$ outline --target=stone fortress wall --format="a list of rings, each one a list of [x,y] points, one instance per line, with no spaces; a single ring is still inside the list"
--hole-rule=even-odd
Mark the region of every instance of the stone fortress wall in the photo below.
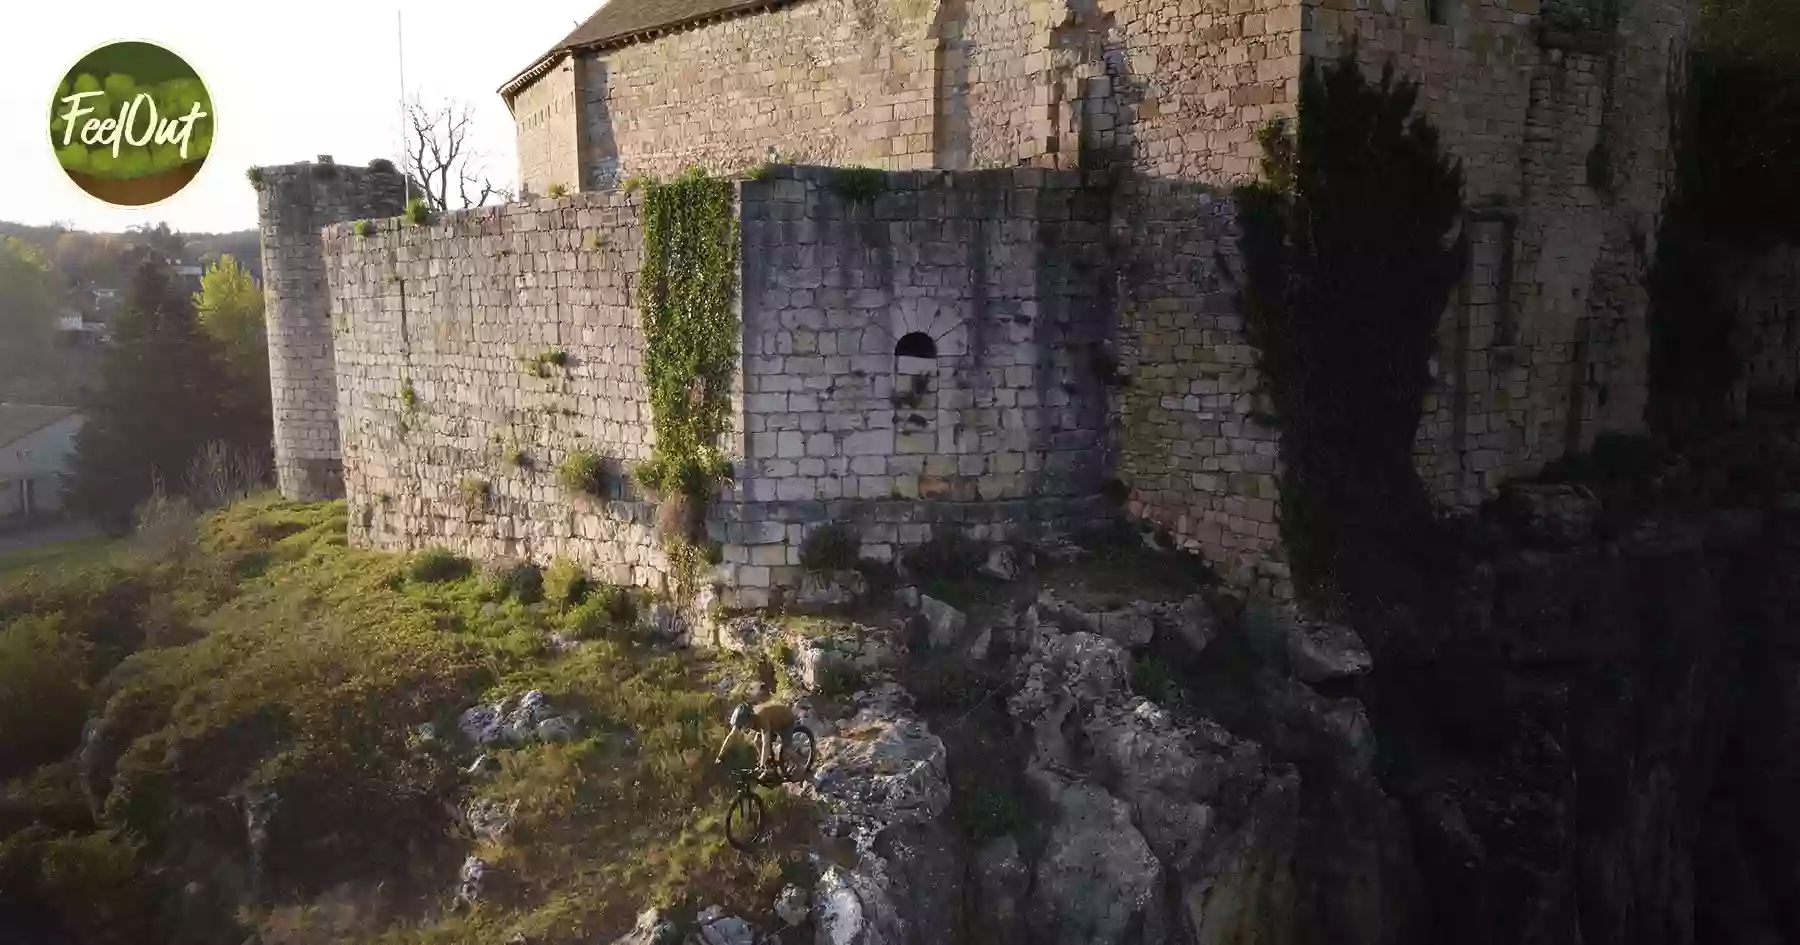
[[[1237,221],[1227,188],[1256,174],[1259,126],[1294,112],[1303,66],[1356,44],[1371,72],[1388,60],[1422,85],[1422,103],[1467,171],[1471,256],[1464,284],[1446,311],[1415,462],[1440,501],[1463,506],[1609,429],[1639,429],[1647,396],[1646,278],[1670,167],[1666,113],[1693,12],[1691,0],[1628,3],[1614,22],[1577,0],[1197,0],[1059,0],[1055,2],[807,0],[550,59],[512,95],[526,189],[590,192],[452,217],[423,231],[384,222],[373,237],[331,231],[331,307],[348,321],[337,336],[346,472],[368,542],[402,547],[455,539],[481,554],[571,555],[645,584],[663,569],[630,487],[591,510],[557,497],[545,471],[578,432],[622,465],[647,451],[635,328],[635,203],[604,190],[633,173],[666,175],[690,163],[733,172],[767,160],[965,170],[892,173],[867,206],[834,194],[827,171],[777,164],[771,177],[741,184],[744,358],[732,453],[740,474],[710,525],[726,551],[718,578],[758,600],[797,580],[798,541],[816,523],[852,519],[877,557],[952,521],[984,533],[1026,518],[1073,524],[1105,511],[1099,493],[1125,491],[1128,510],[1217,562],[1230,580],[1281,594],[1289,588],[1279,537],[1279,444],[1238,295]],[[479,522],[448,508],[453,486],[481,467],[494,487]],[[518,362],[536,345],[568,347],[572,365],[554,379],[528,377]],[[532,470],[496,470],[486,458],[513,443],[546,454]],[[409,422],[395,399],[402,373],[415,379],[419,416]]]
[[[735,479],[712,506],[708,533],[722,545],[722,561],[711,576],[732,604],[762,606],[801,582],[800,547],[810,529],[834,521],[857,528],[868,557],[885,558],[949,525],[980,538],[1020,537],[1104,522],[1113,416],[1103,370],[1110,313],[1103,297],[1107,203],[1078,173],[1031,169],[891,174],[871,200],[838,193],[830,169],[780,167],[763,180],[740,181],[742,369],[726,451]],[[628,471],[652,446],[635,297],[641,239],[638,196],[606,191],[449,214],[426,227],[391,219],[326,226],[321,237],[352,536],[357,543],[400,551],[447,545],[481,558],[574,559],[609,581],[656,586],[669,572],[653,526],[654,506],[630,482]],[[556,480],[557,465],[577,449],[597,454],[610,472],[605,497],[571,491]]]
[[[424,227],[393,219],[371,221],[366,236],[345,222],[323,230],[323,257],[339,384],[338,406],[351,537],[360,544],[396,551],[450,545],[481,559],[571,557],[614,583],[655,585],[667,567],[651,529],[652,509],[623,476],[626,465],[649,456],[648,397],[642,371],[643,341],[633,300],[642,236],[636,198],[610,193],[490,207],[448,215]],[[558,487],[556,467],[577,450],[590,452],[609,461],[609,494],[598,498]],[[539,362],[549,352],[562,352],[565,365]]]
[[[810,525],[830,520],[856,523],[868,557],[883,559],[949,525],[986,540],[1068,530],[1105,519],[1104,484],[1112,472],[1113,409],[1104,364],[1110,344],[1111,308],[1105,295],[1107,207],[1104,190],[1085,185],[1082,174],[1031,169],[888,174],[879,194],[865,203],[834,192],[832,170],[778,166],[767,180],[741,184],[745,403],[745,456],[726,546],[727,580],[744,589],[798,584],[800,543]]]
[[[1746,255],[1728,260],[1719,283],[1728,296],[1724,310],[1736,313],[1735,349],[1746,369],[1735,398],[1741,404],[1755,397],[1800,398],[1800,245],[1780,243],[1756,255]]]
[[[399,172],[333,164],[328,156],[315,163],[261,168],[257,188],[270,364],[275,462],[280,491],[291,498],[313,500],[341,497],[345,492],[338,412],[338,384],[320,231],[328,224],[347,219],[397,216],[404,208],[405,181]]]

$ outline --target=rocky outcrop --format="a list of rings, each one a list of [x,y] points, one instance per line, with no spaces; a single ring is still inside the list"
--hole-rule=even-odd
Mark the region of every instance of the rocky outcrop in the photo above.
[[[1033,740],[1030,781],[1055,818],[1046,849],[1035,864],[1027,913],[1035,940],[1089,944],[1134,941],[1283,942],[1291,906],[1290,860],[1296,822],[1297,778],[1290,768],[1273,762],[1255,745],[1204,721],[1182,726],[1166,710],[1130,693],[1130,662],[1121,641],[1083,630],[1070,631],[1028,615],[1029,650],[1022,659],[1018,687],[1007,703],[1009,714]]]

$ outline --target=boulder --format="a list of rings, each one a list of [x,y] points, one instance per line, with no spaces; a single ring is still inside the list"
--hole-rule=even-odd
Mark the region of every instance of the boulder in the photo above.
[[[859,846],[867,846],[881,829],[896,824],[925,822],[940,816],[949,804],[951,789],[947,776],[945,746],[923,721],[910,716],[865,719],[866,711],[843,727],[838,735],[818,740],[819,761],[807,788],[856,838]]]
[[[488,841],[502,840],[510,830],[518,805],[516,801],[509,804],[490,798],[477,798],[470,801],[464,809],[464,821],[473,835]]]
[[[613,941],[612,945],[675,945],[681,940],[676,926],[657,909],[649,909],[639,914],[632,929]]]
[[[535,734],[538,739],[545,742],[566,742],[572,740],[576,734],[576,725],[573,718],[566,716],[552,716],[537,723]]]
[[[1036,866],[1027,915],[1032,941],[1060,945],[1113,945],[1129,941],[1156,941],[1164,910],[1162,900],[1163,868],[1133,822],[1130,807],[1095,785],[1077,782],[1051,786],[1055,820],[1046,846]],[[1054,775],[1042,775],[1044,781],[1054,781]]]
[[[714,905],[702,910],[695,919],[695,929],[688,939],[689,945],[756,945],[757,939],[754,928],[740,918],[726,914],[722,907]]]
[[[967,619],[965,612],[927,595],[920,595],[920,612],[929,629],[929,645],[935,649],[947,648],[952,645],[965,627]]]
[[[979,570],[980,574],[1003,581],[1011,581],[1018,577],[1020,569],[1016,552],[1012,546],[1003,544],[992,547]]]
[[[1046,588],[1037,596],[1036,609],[1040,619],[1048,619],[1065,630],[1095,633],[1116,640],[1126,647],[1135,648],[1148,644],[1154,636],[1156,607],[1142,601],[1133,602],[1121,607],[1090,610],[1063,599]]]
[[[808,571],[803,574],[801,584],[794,595],[793,606],[801,612],[823,612],[850,607],[862,599],[867,593],[867,583],[862,572],[851,569],[828,571]]]
[[[905,586],[894,591],[893,596],[895,603],[905,611],[910,612],[917,611],[921,603],[921,595],[918,589],[912,586]]]
[[[779,636],[779,627],[759,615],[750,614],[731,617],[719,623],[715,639],[719,648],[732,652],[763,652],[771,648],[773,643]]]
[[[1025,907],[1031,876],[1014,838],[1007,836],[990,842],[975,852],[972,867],[977,907],[972,915],[974,940],[997,945],[1022,945],[1025,940]]]
[[[1218,621],[1212,607],[1202,595],[1192,595],[1173,607],[1165,609],[1161,623],[1175,639],[1181,640],[1191,652],[1198,653],[1204,650],[1218,634]]]
[[[488,866],[481,857],[469,856],[460,869],[458,881],[453,903],[457,907],[472,906],[480,900],[483,881]]]
[[[1155,626],[1151,605],[1138,600],[1119,610],[1107,611],[1098,614],[1096,622],[1100,634],[1115,640],[1129,648],[1137,648],[1147,645],[1154,638]]]
[[[483,705],[470,708],[459,716],[458,727],[463,736],[474,744],[487,745],[494,744],[503,738],[502,716],[497,707]]]
[[[1496,506],[1504,521],[1521,537],[1533,544],[1567,548],[1580,544],[1592,537],[1602,510],[1601,502],[1585,487],[1573,484],[1511,482],[1502,487]]]
[[[500,762],[489,754],[483,753],[477,756],[467,769],[465,773],[472,777],[479,778],[487,778],[497,773],[501,770]]]
[[[879,881],[861,872],[832,865],[822,874],[814,890],[813,913],[815,924],[815,945],[905,945],[906,938],[892,901]]]
[[[809,897],[800,887],[790,884],[783,887],[773,904],[773,910],[777,917],[788,926],[793,927],[804,924],[810,913]]]
[[[505,740],[514,744],[523,744],[536,738],[539,724],[554,715],[544,694],[536,689],[522,695],[515,704],[505,699],[498,708],[502,713],[502,735]]]
[[[1300,620],[1287,624],[1286,651],[1289,665],[1294,674],[1309,684],[1366,674],[1372,667],[1372,657],[1358,634],[1348,626],[1320,621]]]

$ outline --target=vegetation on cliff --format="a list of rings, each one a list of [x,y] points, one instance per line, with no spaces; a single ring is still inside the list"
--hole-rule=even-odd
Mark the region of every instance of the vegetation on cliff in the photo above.
[[[1429,574],[1431,506],[1412,465],[1413,442],[1421,419],[1438,324],[1464,261],[1464,244],[1453,233],[1463,204],[1461,166],[1441,152],[1435,127],[1415,109],[1420,86],[1396,77],[1390,63],[1376,84],[1367,80],[1352,51],[1338,60],[1307,71],[1302,80],[1296,122],[1279,121],[1263,130],[1264,182],[1240,189],[1250,329],[1281,425],[1283,539],[1302,585],[1391,600],[1420,575]]]
[[[407,558],[346,547],[343,504],[295,505],[259,498],[204,518],[155,521],[131,539],[0,566],[0,924],[31,942],[237,941],[253,929],[267,942],[377,941],[584,941],[625,928],[645,904],[766,903],[783,866],[777,858],[749,862],[730,853],[715,822],[725,788],[710,765],[725,707],[707,662],[643,645],[628,595],[602,586],[580,607],[494,597],[471,567],[434,568],[419,578]],[[579,722],[570,741],[484,749],[498,765],[487,777],[472,776],[456,721],[464,708],[535,689]],[[501,839],[470,835],[457,806],[482,798],[517,805]],[[486,893],[472,910],[448,910],[459,863],[472,851],[490,864]],[[247,811],[273,797],[265,838],[252,843]],[[97,719],[84,748],[83,725]]]

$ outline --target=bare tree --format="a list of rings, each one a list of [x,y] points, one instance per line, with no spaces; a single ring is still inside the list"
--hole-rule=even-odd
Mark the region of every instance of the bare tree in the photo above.
[[[406,142],[405,171],[414,179],[431,208],[439,212],[481,206],[493,200],[509,200],[512,192],[487,177],[484,154],[472,147],[469,136],[474,119],[474,106],[453,98],[430,104],[415,96],[405,106]]]

